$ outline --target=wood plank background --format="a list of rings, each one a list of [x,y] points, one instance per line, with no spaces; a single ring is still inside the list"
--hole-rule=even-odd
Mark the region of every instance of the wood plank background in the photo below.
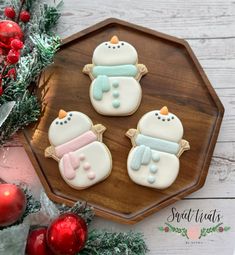
[[[183,0],[146,0],[140,1],[122,0],[116,1],[100,0],[92,1],[66,0],[62,10],[62,16],[58,28],[58,33],[64,38],[106,18],[113,17],[118,18],[187,40],[191,46],[225,107],[225,115],[205,186],[200,190],[189,197],[170,206],[158,213],[133,226],[126,226],[98,218],[94,221],[93,226],[113,230],[134,230],[143,232],[150,250],[149,255],[162,254],[170,254],[233,255],[235,248],[235,168],[235,0],[206,0],[202,1],[194,0],[187,1]],[[180,212],[190,208],[199,209],[205,212],[216,209],[223,215],[223,223],[232,229],[226,233],[210,235],[199,241],[187,241],[178,235],[162,233],[157,228],[162,226],[171,212],[173,206]],[[31,184],[36,194],[40,188],[39,181],[35,176],[33,169],[22,147],[17,145],[1,149],[0,154],[0,176],[7,180],[20,179]],[[7,1],[0,1],[1,6]],[[186,224],[180,221],[179,226]],[[16,156],[19,160],[16,166]]]

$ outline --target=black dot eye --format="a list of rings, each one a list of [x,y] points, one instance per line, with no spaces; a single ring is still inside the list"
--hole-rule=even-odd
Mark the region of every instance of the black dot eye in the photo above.
[[[170,118],[168,118],[167,121],[170,121]]]
[[[63,125],[63,122],[60,122],[60,125]]]
[[[171,119],[174,119],[174,116],[172,116]]]
[[[120,48],[120,45],[116,46],[119,48]]]
[[[56,121],[56,125],[60,124],[58,123],[60,122]]]
[[[158,113],[155,113],[156,116],[158,116]]]
[[[67,124],[67,121],[65,119],[64,123]]]
[[[68,117],[68,121],[72,120],[70,119],[72,118]]]
[[[161,119],[160,115],[158,118],[159,119]]]
[[[111,48],[111,46],[108,46],[108,48]]]
[[[113,46],[113,50],[114,49],[117,47]]]
[[[108,45],[108,43],[105,43],[105,45]]]
[[[123,41],[121,44],[122,45],[124,45]]]
[[[165,119],[162,119],[162,121],[165,121]]]
[[[70,113],[69,116],[72,116],[72,113]]]

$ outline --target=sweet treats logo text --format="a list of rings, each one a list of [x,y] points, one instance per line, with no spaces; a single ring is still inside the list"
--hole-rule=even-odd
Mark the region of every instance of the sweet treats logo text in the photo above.
[[[172,207],[170,215],[167,217],[166,221],[163,226],[158,227],[159,231],[167,233],[172,233],[177,234],[189,240],[194,241],[200,240],[208,235],[213,234],[226,232],[230,230],[230,227],[226,225],[222,222],[223,216],[218,210],[214,209],[209,211],[205,211],[198,209],[187,209],[182,212],[177,211],[176,207]],[[180,222],[184,224],[184,226],[180,225],[179,227]]]

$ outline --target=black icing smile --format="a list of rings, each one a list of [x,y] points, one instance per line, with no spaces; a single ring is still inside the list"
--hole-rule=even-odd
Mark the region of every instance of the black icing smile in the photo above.
[[[119,49],[120,47],[125,45],[125,43],[123,42],[116,44],[114,45],[116,46],[112,46],[115,44],[111,44],[107,42],[105,44],[108,48],[112,49],[110,48],[115,49]]]
[[[170,118],[170,116],[166,118],[166,117],[161,116],[157,111],[155,114],[155,116],[156,116],[158,120],[166,121],[170,121],[174,119],[174,116],[171,116]]]
[[[70,121],[71,121],[73,115],[74,114],[70,113],[64,118],[63,119],[65,120],[61,121],[56,121],[55,125],[56,124],[57,125],[61,125],[66,124]]]

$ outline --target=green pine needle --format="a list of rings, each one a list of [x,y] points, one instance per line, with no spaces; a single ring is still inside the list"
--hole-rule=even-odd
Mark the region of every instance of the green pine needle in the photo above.
[[[89,233],[89,237],[86,243],[85,248],[77,255],[145,255],[148,250],[146,245],[143,239],[143,235],[140,233],[135,233],[131,232],[125,233],[113,233],[102,231],[97,230],[93,230]]]
[[[35,94],[34,93],[36,87],[36,83],[37,78],[43,69],[52,63],[54,56],[60,45],[60,38],[57,36],[52,34],[51,30],[56,24],[60,16],[59,9],[63,3],[61,1],[57,6],[53,7],[44,4],[43,6],[39,5],[37,1],[30,0],[26,0],[25,5],[30,10],[32,19],[24,28],[25,40],[25,46],[19,63],[15,66],[17,75],[16,80],[10,79],[5,79],[3,83],[4,93],[0,98],[0,106],[9,101],[17,101],[12,111],[6,120],[0,128],[0,145],[2,145],[15,133],[29,124],[38,120],[41,111],[41,107]],[[12,4],[17,10],[19,7],[20,1],[12,0]],[[30,86],[31,91],[28,90]]]

